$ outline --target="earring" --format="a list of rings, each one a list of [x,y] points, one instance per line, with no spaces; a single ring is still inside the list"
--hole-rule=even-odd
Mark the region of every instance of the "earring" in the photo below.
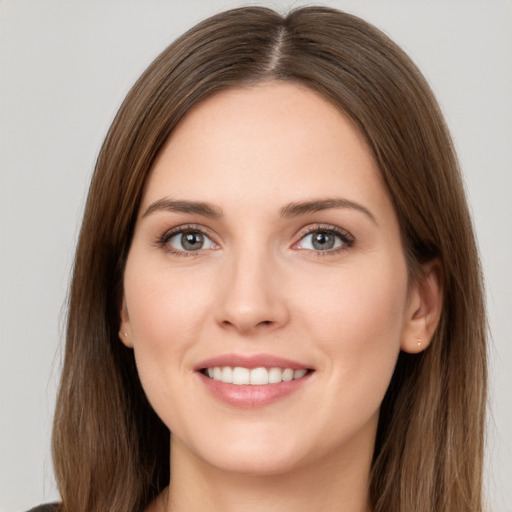
[[[417,341],[417,345],[419,348],[422,344],[422,342],[421,338],[418,338]]]
[[[123,337],[127,338],[128,337],[128,333],[125,331],[121,331],[120,333]]]

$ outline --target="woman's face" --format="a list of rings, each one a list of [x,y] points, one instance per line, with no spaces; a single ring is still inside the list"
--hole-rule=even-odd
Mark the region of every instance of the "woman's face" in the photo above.
[[[416,306],[413,293],[408,288],[408,278],[397,218],[380,175],[367,145],[347,117],[316,93],[297,85],[276,82],[221,92],[195,107],[174,131],[156,161],[147,182],[126,267],[121,327],[123,343],[133,347],[142,385],[154,409],[172,432],[172,457],[187,457],[196,463],[231,471],[272,474],[334,458],[350,464],[356,457],[371,458],[380,406]]]

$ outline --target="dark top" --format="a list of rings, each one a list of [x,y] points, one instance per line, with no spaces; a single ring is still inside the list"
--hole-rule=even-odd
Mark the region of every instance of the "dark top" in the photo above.
[[[58,505],[57,503],[53,503],[51,504],[46,504],[38,506],[29,510],[28,512],[57,512],[58,510]]]

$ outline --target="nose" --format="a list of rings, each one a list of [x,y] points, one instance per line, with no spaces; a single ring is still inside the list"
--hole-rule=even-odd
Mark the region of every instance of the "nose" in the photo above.
[[[256,253],[248,250],[241,251],[228,262],[222,273],[216,312],[217,322],[223,329],[233,330],[245,335],[252,335],[271,332],[285,325],[289,319],[289,314],[285,297],[286,292],[283,286],[282,273],[279,269],[276,261],[266,252]]]

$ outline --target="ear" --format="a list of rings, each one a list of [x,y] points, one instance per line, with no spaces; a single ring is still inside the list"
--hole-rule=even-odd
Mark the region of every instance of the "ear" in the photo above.
[[[408,305],[402,333],[401,348],[404,352],[413,353],[419,353],[429,346],[439,322],[443,304],[443,276],[442,267],[440,261],[436,259],[430,262],[423,267],[419,276],[411,286],[409,293]]]
[[[132,337],[130,320],[128,312],[124,295],[123,294],[122,302],[120,310],[120,320],[119,337],[121,341],[125,346],[129,348],[133,348],[133,339]]]

